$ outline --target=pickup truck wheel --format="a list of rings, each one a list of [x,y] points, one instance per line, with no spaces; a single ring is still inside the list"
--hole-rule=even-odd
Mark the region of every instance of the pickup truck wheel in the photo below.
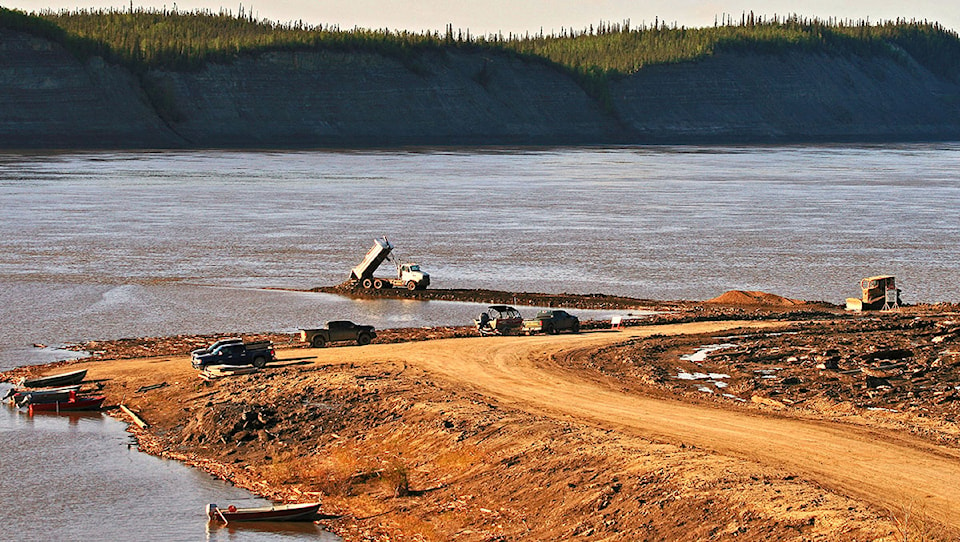
[[[579,333],[580,331],[580,325],[579,323],[575,323],[572,327],[571,331],[573,332],[571,333]]]
[[[362,345],[361,346],[370,344],[372,339],[371,338],[369,334],[365,333],[358,335],[357,341],[358,345]]]
[[[417,286],[416,282],[411,280],[406,283],[406,286],[407,290],[412,291],[416,290]]]
[[[253,361],[253,363],[254,367],[259,368],[263,368],[266,364],[266,358],[262,356],[257,356]]]
[[[363,288],[368,289],[372,288],[373,284],[373,282],[370,278],[366,278],[362,280],[361,284]]]
[[[325,340],[323,336],[318,335],[313,338],[312,342],[312,346],[315,348],[321,348],[325,346]]]

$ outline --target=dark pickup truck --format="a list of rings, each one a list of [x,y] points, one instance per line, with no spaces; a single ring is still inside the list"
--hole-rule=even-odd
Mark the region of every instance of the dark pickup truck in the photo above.
[[[274,347],[272,341],[265,341],[250,343],[233,340],[219,341],[210,347],[193,351],[191,355],[193,368],[201,368],[212,365],[252,365],[258,368],[262,368],[268,363],[276,360]]]
[[[577,334],[580,330],[580,323],[578,317],[570,314],[563,310],[541,310],[534,318],[523,322],[523,332],[529,334],[539,332],[551,334],[555,334],[561,331],[569,331]]]
[[[316,348],[321,348],[328,343],[344,341],[355,341],[359,345],[367,345],[377,336],[373,326],[356,324],[350,321],[329,321],[325,328],[309,329],[300,329],[300,340],[307,343]]]

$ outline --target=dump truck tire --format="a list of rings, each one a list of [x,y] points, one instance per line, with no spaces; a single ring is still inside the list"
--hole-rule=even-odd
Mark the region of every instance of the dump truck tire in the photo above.
[[[411,280],[406,283],[406,286],[407,290],[412,291],[416,290],[417,286],[416,282]]]
[[[373,285],[373,281],[369,278],[365,278],[361,283],[362,287],[366,289],[371,289]]]
[[[384,288],[384,284],[382,280],[380,279],[374,279],[373,284],[373,288],[379,290]]]

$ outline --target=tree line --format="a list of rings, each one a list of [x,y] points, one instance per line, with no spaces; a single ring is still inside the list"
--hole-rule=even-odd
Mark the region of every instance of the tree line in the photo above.
[[[334,25],[307,25],[301,21],[284,23],[256,19],[251,12],[235,15],[228,11],[199,10],[191,12],[137,8],[128,9],[42,11],[30,14],[0,7],[0,26],[36,34],[60,43],[79,57],[97,55],[124,65],[138,74],[156,68],[179,70],[201,69],[207,62],[228,62],[239,55],[275,51],[358,51],[378,53],[399,59],[415,69],[419,53],[455,49],[500,52],[551,63],[571,73],[593,94],[601,94],[607,80],[637,72],[645,66],[693,61],[722,52],[773,54],[795,51],[834,54],[909,56],[939,76],[960,82],[960,40],[957,33],[934,22],[897,20],[872,24],[865,20],[823,20],[795,15],[766,17],[743,13],[739,21],[726,14],[711,27],[687,28],[655,19],[652,24],[631,25],[629,20],[618,23],[603,22],[580,29],[562,28],[558,33],[473,35],[448,25],[444,31],[418,32],[356,28],[344,30]]]

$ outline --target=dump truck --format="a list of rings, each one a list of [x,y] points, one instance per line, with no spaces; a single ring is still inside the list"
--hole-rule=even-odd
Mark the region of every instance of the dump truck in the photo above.
[[[862,293],[861,298],[846,298],[846,310],[855,311],[893,309],[901,306],[900,291],[896,286],[894,276],[884,275],[862,278],[860,285]]]
[[[385,236],[380,239],[374,239],[375,243],[365,256],[361,263],[351,270],[350,279],[365,289],[405,288],[409,290],[425,289],[430,284],[430,278],[428,273],[422,271],[417,263],[403,262],[390,256],[394,248]],[[374,274],[383,262],[389,260],[395,264],[397,274],[395,278],[374,277]]]

